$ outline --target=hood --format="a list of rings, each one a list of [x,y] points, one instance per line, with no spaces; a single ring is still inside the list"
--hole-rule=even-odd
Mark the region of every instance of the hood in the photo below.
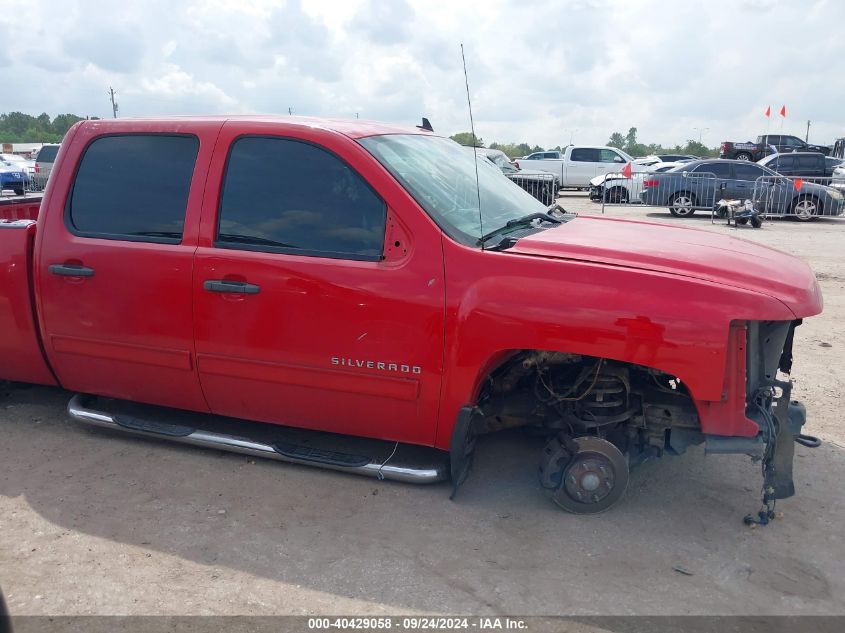
[[[546,171],[527,169],[520,169],[516,171],[512,172],[506,175],[513,176],[524,176],[539,177],[548,178],[551,176],[555,176],[557,179],[557,175],[550,172]]]
[[[823,304],[814,273],[804,261],[780,251],[752,242],[703,230],[646,222],[579,216],[569,222],[520,239],[507,252],[540,257],[577,260],[671,274],[744,289],[763,294],[781,301],[799,318],[819,313]]]

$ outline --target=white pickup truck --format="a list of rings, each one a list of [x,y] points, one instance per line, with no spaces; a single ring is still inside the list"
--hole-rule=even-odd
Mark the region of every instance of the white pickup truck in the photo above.
[[[631,163],[633,172],[646,171],[646,167],[635,163],[633,158],[623,151],[615,148],[603,146],[568,146],[561,152],[538,152],[516,161],[521,169],[541,170],[554,174],[560,178],[561,186],[565,188],[589,188],[591,180],[597,176],[621,171],[627,163]]]

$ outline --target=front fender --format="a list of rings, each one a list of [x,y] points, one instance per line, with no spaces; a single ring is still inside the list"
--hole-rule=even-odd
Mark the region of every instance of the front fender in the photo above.
[[[452,428],[461,407],[475,403],[484,377],[516,350],[529,349],[562,352],[605,358],[655,368],[682,379],[697,402],[722,402],[725,389],[732,322],[751,320],[790,320],[795,317],[781,301],[752,291],[676,275],[573,260],[535,257],[463,248],[446,248],[447,295],[445,357],[443,396],[436,445],[448,449]],[[756,428],[743,424],[744,414],[733,429],[738,434],[754,434]]]

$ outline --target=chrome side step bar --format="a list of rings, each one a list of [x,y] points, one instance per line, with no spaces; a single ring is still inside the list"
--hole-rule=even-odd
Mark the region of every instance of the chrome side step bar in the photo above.
[[[68,403],[68,413],[73,419],[87,425],[115,430],[134,435],[169,440],[174,442],[250,455],[290,463],[320,467],[333,470],[377,478],[416,484],[433,483],[448,479],[448,462],[414,465],[404,465],[392,462],[390,458],[382,463],[368,458],[316,450],[280,442],[274,445],[240,437],[178,425],[173,425],[149,422],[135,418],[117,416],[87,407],[90,398],[78,393]]]

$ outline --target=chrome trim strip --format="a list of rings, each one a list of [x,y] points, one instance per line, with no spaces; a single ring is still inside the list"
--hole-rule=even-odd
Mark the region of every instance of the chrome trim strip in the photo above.
[[[85,407],[87,397],[82,394],[77,394],[71,398],[67,408],[68,414],[75,420],[88,425],[120,431],[128,434],[149,437],[207,448],[211,448],[276,460],[284,462],[317,467],[371,477],[379,478],[379,472],[384,479],[417,484],[434,483],[448,479],[448,463],[421,466],[415,466],[390,463],[383,464],[373,461],[361,467],[346,467],[338,465],[325,464],[289,457],[276,452],[271,445],[244,438],[198,429],[186,436],[175,437],[129,429],[118,424],[110,414]]]

